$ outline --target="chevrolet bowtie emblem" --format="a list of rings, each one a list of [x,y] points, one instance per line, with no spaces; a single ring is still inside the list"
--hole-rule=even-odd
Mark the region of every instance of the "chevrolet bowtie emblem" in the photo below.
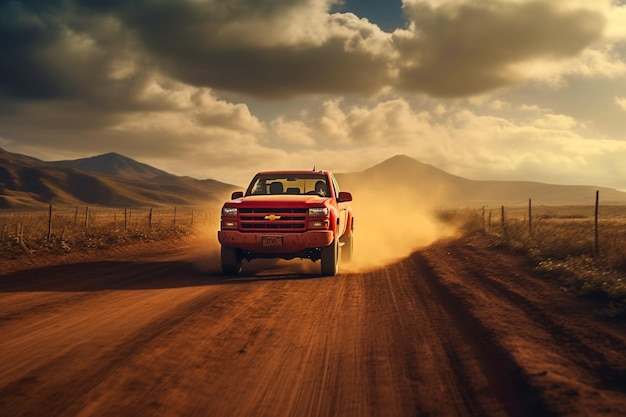
[[[266,220],[275,221],[273,220],[278,220],[282,217],[278,215],[271,214],[264,217]]]

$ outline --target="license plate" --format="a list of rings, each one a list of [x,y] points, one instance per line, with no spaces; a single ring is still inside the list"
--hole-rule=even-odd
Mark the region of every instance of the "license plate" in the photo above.
[[[262,239],[262,243],[264,247],[282,247],[283,245],[283,237],[281,236],[263,236]]]

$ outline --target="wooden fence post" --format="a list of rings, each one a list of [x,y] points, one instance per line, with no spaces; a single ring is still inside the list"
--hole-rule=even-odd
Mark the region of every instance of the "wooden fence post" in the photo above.
[[[153,210],[154,209],[150,208],[149,215],[149,231],[152,232],[152,222],[153,214]]]
[[[595,222],[594,220],[595,228],[595,254],[598,255],[600,254],[599,239],[599,229],[598,225],[599,221],[599,191],[600,190],[596,191],[595,213]]]
[[[174,213],[173,222],[173,226],[176,226],[177,214],[177,207],[174,207]]]
[[[87,229],[89,225],[89,220],[88,222],[89,214],[89,208],[90,207],[86,206],[85,211],[85,215],[84,228]]]
[[[127,208],[125,208],[124,211],[124,230],[128,229],[127,228],[128,222],[127,212]]]
[[[53,207],[51,203],[49,206],[49,210],[48,229],[47,240],[49,241],[51,240],[52,228],[52,219]]]
[[[484,231],[486,227],[486,225],[485,210],[485,206],[482,206],[482,227]]]
[[[529,235],[531,239],[533,238],[532,223],[532,200],[533,199],[529,198],[528,207],[528,219]]]

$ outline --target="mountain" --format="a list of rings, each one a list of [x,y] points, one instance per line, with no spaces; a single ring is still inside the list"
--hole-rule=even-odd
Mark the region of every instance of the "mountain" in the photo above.
[[[11,153],[0,149],[0,208],[19,208],[43,206],[50,204],[65,205],[88,205],[116,207],[158,206],[220,204],[238,187],[210,179],[205,180],[176,176],[116,153],[112,153],[70,161],[45,162],[28,156]],[[477,181],[455,176],[433,166],[423,163],[404,155],[398,155],[360,172],[336,175],[343,189],[352,191],[357,199],[370,202],[370,198],[407,201],[408,196],[413,205],[428,202],[444,205],[456,204],[479,205],[514,205],[527,203],[529,198],[539,204],[553,205],[560,204],[594,204],[595,192],[599,190],[603,204],[626,204],[626,193],[605,187],[558,185],[521,181]]]
[[[596,191],[600,192],[603,203],[626,204],[626,193],[611,188],[591,186],[558,185],[524,181],[478,181],[455,176],[433,166],[423,163],[404,155],[397,155],[359,173],[336,174],[343,189],[369,192],[379,189],[379,194],[400,196],[413,195],[428,201],[436,201],[447,204],[472,204],[476,205],[493,204],[526,204],[529,198],[540,204],[594,204]]]
[[[166,172],[136,161],[132,159],[113,152],[105,154],[81,159],[50,162],[51,165],[61,167],[71,168],[83,171],[114,177],[135,180],[151,180],[161,177],[167,177],[171,175]]]
[[[90,205],[115,207],[159,206],[212,204],[225,200],[236,187],[232,185],[213,180],[201,180],[173,175],[117,154],[110,154],[74,161],[46,162],[31,157],[11,153],[0,149],[0,208],[19,208],[44,206],[49,204],[66,205]]]

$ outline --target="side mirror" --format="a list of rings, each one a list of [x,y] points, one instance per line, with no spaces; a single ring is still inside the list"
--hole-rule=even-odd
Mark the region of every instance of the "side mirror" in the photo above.
[[[237,192],[233,192],[231,196],[231,199],[237,199],[243,197],[243,195],[244,195],[242,191],[235,191]]]
[[[350,192],[340,191],[337,200],[339,202],[348,202],[352,201],[352,196]]]

